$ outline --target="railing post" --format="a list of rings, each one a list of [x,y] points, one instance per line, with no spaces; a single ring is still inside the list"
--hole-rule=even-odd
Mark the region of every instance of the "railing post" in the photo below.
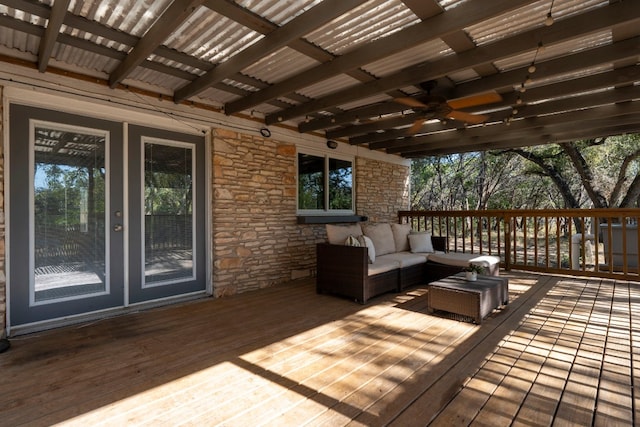
[[[505,213],[504,223],[505,221],[505,230],[504,234],[505,244],[505,270],[509,271],[511,267],[511,216]]]

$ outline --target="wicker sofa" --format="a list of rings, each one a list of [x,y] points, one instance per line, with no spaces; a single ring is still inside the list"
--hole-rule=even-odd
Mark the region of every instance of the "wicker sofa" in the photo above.
[[[317,292],[343,296],[364,304],[372,297],[388,292],[398,292],[410,287],[431,282],[462,271],[470,262],[486,266],[489,274],[499,275],[499,258],[470,254],[446,253],[446,238],[412,232],[408,225],[382,224],[358,224],[346,226],[327,225],[328,242],[317,243]],[[360,245],[352,246],[354,238],[358,238]],[[363,240],[366,235],[369,241]],[[423,244],[428,240],[426,248]]]

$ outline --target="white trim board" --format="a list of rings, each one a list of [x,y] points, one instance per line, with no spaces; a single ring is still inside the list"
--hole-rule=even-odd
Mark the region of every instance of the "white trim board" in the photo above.
[[[7,64],[6,68],[0,72],[0,83],[5,89],[4,97],[9,100],[37,107],[59,109],[59,105],[64,105],[64,111],[147,126],[152,121],[153,126],[192,134],[205,133],[211,129],[221,128],[246,134],[260,135],[260,129],[266,126],[255,120],[205,110],[118,89],[110,89],[105,86],[54,74],[41,74],[34,70],[12,64]],[[269,129],[274,139],[308,148],[326,148],[326,139],[316,134],[303,134],[283,126],[271,126]],[[362,147],[339,142],[335,152],[407,166],[411,165],[411,160]]]

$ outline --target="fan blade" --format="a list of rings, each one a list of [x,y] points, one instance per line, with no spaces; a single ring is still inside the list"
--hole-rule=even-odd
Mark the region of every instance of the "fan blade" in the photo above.
[[[466,97],[448,101],[447,104],[455,110],[467,108],[481,105],[490,104],[502,101],[501,95],[495,92],[489,92],[483,94]]]
[[[413,135],[417,133],[422,128],[424,123],[424,119],[417,119],[413,124],[407,131],[406,134],[409,135]]]
[[[468,113],[454,110],[447,114],[447,118],[453,119],[461,121],[472,124],[478,124],[486,121],[490,117],[486,115],[474,114]]]
[[[402,97],[400,98],[394,98],[394,101],[398,103],[412,107],[421,108],[425,108],[428,106],[420,101],[410,97]]]

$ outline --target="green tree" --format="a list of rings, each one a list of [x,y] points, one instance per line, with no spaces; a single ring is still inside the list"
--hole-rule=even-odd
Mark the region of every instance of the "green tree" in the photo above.
[[[553,183],[567,208],[578,208],[637,207],[640,196],[639,158],[640,154],[640,135],[635,134],[591,139],[522,149],[511,149],[502,153],[515,153],[529,162],[525,172],[529,175],[547,178]]]
[[[640,207],[640,135],[633,134],[514,149],[492,152],[459,154],[413,160],[411,181],[412,185],[411,201],[413,209],[439,210],[472,209],[544,209],[608,207]]]

